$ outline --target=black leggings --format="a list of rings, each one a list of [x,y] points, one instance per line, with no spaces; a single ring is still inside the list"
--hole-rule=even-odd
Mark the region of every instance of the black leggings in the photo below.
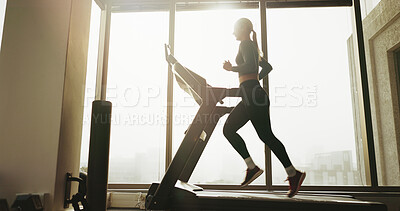
[[[244,160],[250,156],[245,143],[237,131],[250,120],[252,123],[259,137],[273,152],[281,162],[285,168],[292,165],[284,146],[275,136],[272,131],[270,122],[269,107],[270,103],[266,92],[260,85],[259,81],[255,80],[248,80],[241,83],[239,89],[242,100],[231,112],[224,125],[223,132],[224,135],[235,149],[242,157]]]

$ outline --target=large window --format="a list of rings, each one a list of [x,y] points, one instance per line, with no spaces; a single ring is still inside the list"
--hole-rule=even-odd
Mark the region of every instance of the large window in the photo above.
[[[260,35],[260,17],[258,9],[242,9],[240,10],[222,10],[177,12],[176,19],[175,55],[180,62],[206,79],[209,84],[216,87],[238,87],[239,83],[237,73],[229,72],[222,69],[222,64],[224,60],[229,60],[234,64],[236,54],[237,54],[239,43],[233,35],[233,27],[236,20],[242,17],[247,17],[253,22],[255,31]],[[190,180],[191,183],[200,184],[239,184],[244,180],[246,166],[240,155],[236,152],[222,133],[222,129],[226,119],[227,115],[221,118],[212,135],[208,143]],[[174,114],[175,120],[173,126],[173,148],[175,152],[183,139],[185,131],[194,117],[199,107],[190,96],[181,90],[175,82],[174,89]],[[265,159],[263,142],[258,137],[250,122],[237,132],[245,139],[249,151],[255,161],[260,167],[264,168]],[[224,100],[224,106],[234,106],[241,100],[237,98],[228,98]],[[265,184],[265,173],[264,175],[251,184]]]
[[[271,107],[271,116],[272,126],[276,136],[283,142],[293,163],[297,168],[307,171],[308,175],[304,184],[313,185],[365,185],[367,181],[362,181],[361,168],[356,151],[356,143],[354,130],[349,70],[346,41],[351,34],[351,28],[348,8],[315,8],[311,9],[267,9],[268,21],[268,40],[269,60],[275,70],[269,74]],[[272,161],[272,174],[273,184],[282,184],[286,176],[284,169],[274,155]]]
[[[0,0],[0,51],[1,49],[2,37],[3,33],[4,21],[5,14],[6,4],[6,0]]]
[[[101,10],[97,4],[93,0],[92,4],[89,40],[88,55],[87,65],[86,82],[85,90],[84,109],[82,130],[81,151],[81,161],[80,165],[82,171],[87,171],[88,161],[89,144],[90,136],[91,114],[92,108],[92,103],[95,98],[96,75],[97,71],[98,53],[99,40],[100,28],[100,22]]]
[[[166,108],[167,80],[167,65],[165,61],[163,45],[168,42],[168,12],[148,12],[144,13],[113,13],[111,19],[110,46],[107,91],[107,99],[113,103],[112,114],[109,183],[149,183],[161,180],[165,166]]]
[[[174,40],[173,45],[175,56],[182,64],[205,78],[209,84],[215,87],[233,88],[239,86],[238,74],[223,70],[222,65],[225,60],[230,60],[234,65],[239,43],[232,34],[235,21],[245,16],[251,20],[258,35],[258,43],[268,45],[268,58],[274,69],[269,75],[269,89],[271,121],[274,133],[284,144],[293,163],[297,168],[309,173],[304,184],[310,186],[363,186],[371,183],[369,176],[377,174],[368,168],[367,145],[371,140],[365,140],[364,121],[360,116],[364,111],[352,98],[362,102],[362,96],[352,86],[348,57],[358,62],[357,55],[348,54],[348,41],[351,36],[353,14],[350,7],[327,7],[266,9],[267,28],[262,31],[259,4],[251,1],[209,2],[183,2],[177,1],[175,16],[169,16],[170,4],[137,3],[125,4],[115,3],[112,7],[110,41],[108,67],[106,99],[113,103],[111,134],[109,182],[123,184],[140,184],[123,186],[129,188],[140,187],[162,179],[169,158],[174,156],[199,108],[194,99],[181,89],[174,79],[172,92],[173,112],[171,130],[167,129],[167,94],[168,68],[164,56],[164,43],[168,43],[170,35]],[[189,181],[194,184],[225,185],[230,188],[244,180],[246,165],[224,136],[222,130],[228,115],[224,115],[219,121]],[[265,161],[272,161],[272,170],[265,173],[251,185],[265,185],[268,189],[281,188],[287,176],[283,167],[272,152],[271,158],[264,152],[265,146],[249,121],[238,132],[244,139],[252,157],[260,167],[265,168]],[[87,166],[91,102],[94,98],[97,52],[100,12],[98,7],[92,14],[92,21],[97,28],[91,30],[91,40],[89,56],[82,148],[82,167]],[[225,98],[223,106],[236,106],[241,98]],[[172,146],[165,140],[172,135]],[[261,34],[266,35],[265,40],[261,40]],[[282,4],[267,4],[272,7]],[[371,0],[376,4],[380,0]]]

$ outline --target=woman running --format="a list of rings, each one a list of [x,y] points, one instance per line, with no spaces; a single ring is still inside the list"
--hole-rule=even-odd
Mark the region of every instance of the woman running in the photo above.
[[[241,185],[243,187],[248,185],[263,173],[263,170],[258,167],[253,161],[247,149],[244,141],[237,132],[242,127],[250,120],[254,127],[260,139],[268,146],[281,162],[287,172],[289,184],[289,190],[287,194],[290,198],[296,195],[301,185],[305,178],[306,174],[295,169],[288,156],[284,146],[275,136],[272,131],[270,122],[269,107],[270,104],[268,96],[264,89],[261,87],[258,78],[258,66],[261,59],[255,32],[252,24],[250,20],[246,18],[241,18],[235,24],[233,33],[237,40],[241,41],[236,59],[237,66],[233,66],[229,61],[224,61],[223,68],[228,71],[238,72],[240,85],[239,89],[242,100],[230,113],[225,123],[223,130],[224,135],[235,149],[245,161],[247,168],[245,179]],[[253,40],[249,39],[251,31],[253,34]]]

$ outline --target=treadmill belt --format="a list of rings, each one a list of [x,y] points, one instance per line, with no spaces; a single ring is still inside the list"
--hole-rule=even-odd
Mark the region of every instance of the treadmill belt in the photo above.
[[[323,194],[319,195],[315,194],[299,194],[292,198],[288,198],[285,194],[274,193],[270,192],[247,192],[233,191],[229,192],[223,191],[196,191],[195,194],[189,194],[183,192],[176,188],[175,191],[176,200],[173,204],[173,210],[245,210],[243,211],[252,210],[281,211],[293,211],[298,210],[303,211],[386,211],[386,207],[384,204],[373,202],[361,201],[346,195],[333,195]]]

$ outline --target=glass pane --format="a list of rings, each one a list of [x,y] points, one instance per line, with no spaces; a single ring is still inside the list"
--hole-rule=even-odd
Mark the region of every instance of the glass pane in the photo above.
[[[305,8],[303,9],[273,9],[267,10],[268,19],[268,39],[269,61],[275,69],[269,74],[271,107],[271,122],[275,134],[285,146],[294,166],[308,173],[304,184],[311,185],[365,185],[366,183],[361,174],[363,168],[358,160],[362,158],[362,151],[356,150],[356,143],[353,116],[347,47],[347,40],[351,34],[350,12],[348,8]],[[272,160],[273,169],[272,180],[275,185],[283,184],[287,175],[277,158],[273,155]]]
[[[107,90],[107,99],[113,103],[111,134],[110,161],[109,183],[149,183],[160,180],[165,168],[165,138],[166,129],[165,125],[166,109],[167,65],[164,54],[164,45],[168,40],[168,12],[148,12],[144,13],[112,13],[111,24],[109,62]]]
[[[100,24],[101,10],[93,0],[92,4],[89,41],[88,54],[87,64],[86,83],[85,91],[84,108],[83,120],[82,131],[81,150],[81,154],[80,163],[81,171],[87,172],[90,135],[91,114],[92,108],[92,103],[95,98],[96,75],[97,71],[98,50],[99,42]]]
[[[235,21],[243,17],[247,17],[253,22],[255,31],[260,35],[260,21],[259,9],[245,9],[239,10],[224,10],[177,12],[176,17],[176,26],[175,51],[177,59],[184,65],[203,77],[207,79],[207,83],[215,87],[222,87],[231,88],[240,86],[237,73],[229,72],[222,69],[222,63],[226,60],[230,60],[233,64],[238,50],[239,43],[232,34]],[[233,148],[224,136],[222,131],[227,115],[221,118],[214,131],[208,143],[190,180],[191,183],[200,184],[231,184],[238,185],[244,180],[246,165],[240,156]],[[187,94],[174,81],[174,112],[173,139],[173,152],[175,153],[184,137],[184,133],[193,119],[199,107],[191,97]],[[265,159],[264,152],[264,144],[258,137],[250,122],[237,132],[245,139],[249,151],[255,161],[260,167],[264,168]],[[234,106],[241,100],[237,98],[226,98],[224,102],[223,106]],[[265,184],[265,176],[263,175],[251,184]],[[260,44],[260,36],[259,35],[258,40]]]
[[[7,1],[5,0],[0,0],[0,48],[1,50],[2,37],[3,33],[4,21],[6,6]]]

